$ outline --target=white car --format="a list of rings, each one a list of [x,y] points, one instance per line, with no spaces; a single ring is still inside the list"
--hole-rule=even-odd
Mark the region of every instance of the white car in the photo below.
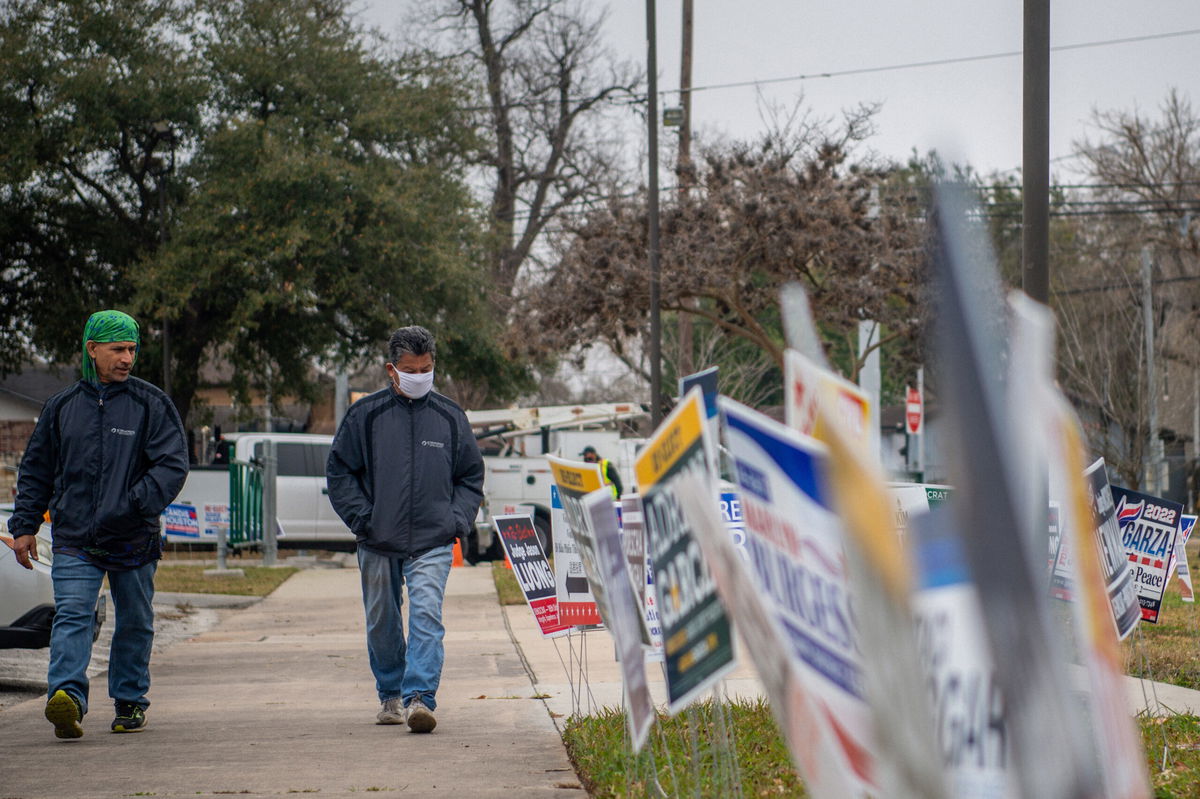
[[[12,511],[12,506],[0,507],[0,649],[13,648],[43,648],[48,646],[54,614],[54,597],[51,575],[52,554],[49,524],[43,524],[37,535],[38,558],[34,560],[32,570],[25,569],[16,560],[12,537],[8,534],[7,521]],[[97,605],[93,639],[98,635],[107,615],[105,597],[101,596]]]

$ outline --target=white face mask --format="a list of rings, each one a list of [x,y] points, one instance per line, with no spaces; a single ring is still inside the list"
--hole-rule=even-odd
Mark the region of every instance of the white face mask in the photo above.
[[[432,388],[434,376],[434,371],[422,373],[410,373],[398,371],[393,368],[393,373],[396,378],[392,383],[404,396],[415,399],[425,396]]]

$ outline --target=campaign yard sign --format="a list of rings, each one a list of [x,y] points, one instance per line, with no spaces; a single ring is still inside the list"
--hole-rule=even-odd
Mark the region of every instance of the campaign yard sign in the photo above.
[[[598,567],[602,584],[607,585],[607,623],[615,642],[622,675],[628,712],[627,717],[634,754],[640,752],[656,714],[646,679],[641,640],[642,619],[627,570],[624,550],[610,491],[604,487],[584,498],[583,505],[595,543]]]
[[[732,629],[675,490],[674,483],[685,473],[696,473],[711,488],[706,423],[702,392],[696,387],[670,412],[635,460],[635,475],[643,503],[644,519],[664,641],[664,662],[669,712],[674,715],[735,666]]]
[[[601,621],[606,624],[609,609],[607,604],[609,588],[605,584],[598,563],[598,557],[590,518],[583,507],[583,499],[590,494],[605,487],[601,477],[599,464],[570,461],[554,457],[548,457],[558,489],[563,511],[575,545],[575,555],[582,567],[582,572],[588,583]],[[609,489],[609,508],[617,521],[619,508]]]
[[[679,396],[684,397],[694,387],[699,387],[702,392],[709,434],[714,444],[719,441],[720,434],[717,401],[719,389],[718,384],[718,366],[712,366],[699,372],[684,376],[679,379]],[[719,466],[717,449],[714,445],[709,453],[713,459],[710,465],[710,470],[713,475],[719,474]]]
[[[599,610],[585,571],[573,530],[567,516],[559,487],[551,485],[551,514],[553,539],[555,583],[561,622],[582,628],[602,624]],[[564,469],[573,470],[577,467],[590,466],[579,479],[590,485],[592,479],[589,475],[594,472],[595,480],[599,481],[599,465],[579,463],[574,466],[567,465]],[[572,494],[581,498],[587,492]]]
[[[895,530],[898,536],[904,538],[909,528],[910,518],[915,515],[926,513],[949,499],[951,488],[945,485],[916,483],[888,483],[886,489],[893,510]]]
[[[734,543],[744,553],[745,545],[745,522],[742,511],[742,505],[739,493],[734,490],[722,490],[720,494],[719,505],[723,520]]]
[[[163,513],[165,534],[176,537],[195,539],[200,538],[200,526],[196,509],[194,505],[183,503],[171,503]]]
[[[777,625],[790,666],[804,690],[817,731],[834,760],[824,767],[837,771],[836,782],[848,787],[847,796],[867,796],[877,792],[873,716],[865,690],[857,627],[852,608],[841,523],[829,495],[827,455],[821,444],[735,402],[721,397],[727,444],[733,459],[745,523],[745,549],[762,607]],[[795,726],[790,718],[783,725],[785,729]],[[751,656],[758,657],[757,647],[751,647]]]
[[[910,528],[915,550],[919,581],[914,600],[919,655],[927,676],[936,722],[936,733],[952,789],[951,795],[960,799],[1002,799],[1015,796],[1015,785],[1010,783],[1007,764],[1010,758],[1005,708],[983,622],[978,590],[970,578],[952,515],[946,510],[913,510]]]
[[[1169,569],[1169,574],[1177,572],[1179,578],[1181,598],[1183,602],[1194,602],[1194,592],[1185,548],[1197,521],[1197,516],[1185,514],[1181,516],[1179,536],[1178,534],[1176,542],[1176,550],[1174,558],[1175,572]]]
[[[1178,532],[1175,542],[1175,548],[1172,553],[1168,566],[1168,587],[1172,578],[1176,573],[1178,559],[1183,552],[1193,530],[1197,516],[1181,513]]]
[[[555,637],[569,631],[572,625],[561,623],[556,593],[554,576],[540,543],[531,517],[527,515],[503,515],[493,517],[493,523],[512,566],[513,572],[544,637]]]
[[[1133,573],[1142,620],[1157,623],[1161,611],[1162,599],[1167,580],[1170,559],[1173,554],[1183,508],[1180,503],[1148,495],[1118,486],[1111,486],[1116,518],[1121,531],[1121,540]]]
[[[817,364],[796,350],[788,349],[785,354],[785,413],[788,426],[822,441],[828,441],[828,425],[836,424],[851,441],[864,453],[869,451],[872,441],[870,400],[861,388]]]
[[[1099,458],[1084,472],[1096,527],[1095,534],[1109,603],[1119,639],[1127,637],[1142,618],[1134,572],[1125,551],[1114,505],[1113,490],[1108,481],[1103,458]],[[1058,599],[1071,602],[1074,598],[1073,574],[1078,571],[1074,560],[1074,547],[1069,536],[1061,536],[1051,579],[1051,595]]]
[[[640,494],[628,493],[621,497],[621,541],[626,560],[626,570],[643,622],[642,641],[651,649],[646,658],[661,661],[663,645],[661,627],[653,587],[653,578],[646,546],[643,509]]]
[[[1053,573],[1054,563],[1062,538],[1061,531],[1061,504],[1056,501],[1050,501],[1048,508],[1048,519],[1047,523],[1048,541],[1048,572]]]

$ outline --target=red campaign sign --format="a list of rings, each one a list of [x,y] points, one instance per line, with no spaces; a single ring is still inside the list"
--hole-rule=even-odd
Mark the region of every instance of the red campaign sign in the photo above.
[[[573,602],[559,601],[560,623],[567,626],[580,626],[601,625],[602,621],[597,606],[595,602]]]
[[[557,632],[570,627],[568,625],[564,625],[560,617],[560,611],[556,597],[550,597],[542,599],[529,600],[529,605],[541,631],[545,634]]]
[[[909,434],[921,434],[923,426],[923,405],[921,393],[917,389],[910,387],[906,387],[906,412],[905,416],[906,420],[907,430]]]

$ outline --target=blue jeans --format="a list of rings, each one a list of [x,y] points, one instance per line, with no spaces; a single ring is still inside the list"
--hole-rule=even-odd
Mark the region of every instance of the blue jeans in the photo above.
[[[52,578],[56,609],[51,634],[48,680],[48,696],[62,689],[79,701],[82,712],[87,713],[89,685],[87,670],[92,654],[94,612],[104,576],[108,575],[115,618],[108,671],[109,695],[116,702],[129,702],[144,708],[150,706],[146,694],[150,686],[149,665],[154,635],[152,602],[157,561],[153,561],[135,570],[107,572],[75,556],[60,555],[52,561]]]
[[[400,559],[370,552],[360,546],[358,553],[366,621],[369,660],[381,702],[400,697],[405,706],[418,697],[431,710],[436,707],[435,697],[444,663],[442,605],[453,554],[452,544],[428,551],[416,559]],[[406,643],[401,612],[405,583],[409,599],[409,635]]]

